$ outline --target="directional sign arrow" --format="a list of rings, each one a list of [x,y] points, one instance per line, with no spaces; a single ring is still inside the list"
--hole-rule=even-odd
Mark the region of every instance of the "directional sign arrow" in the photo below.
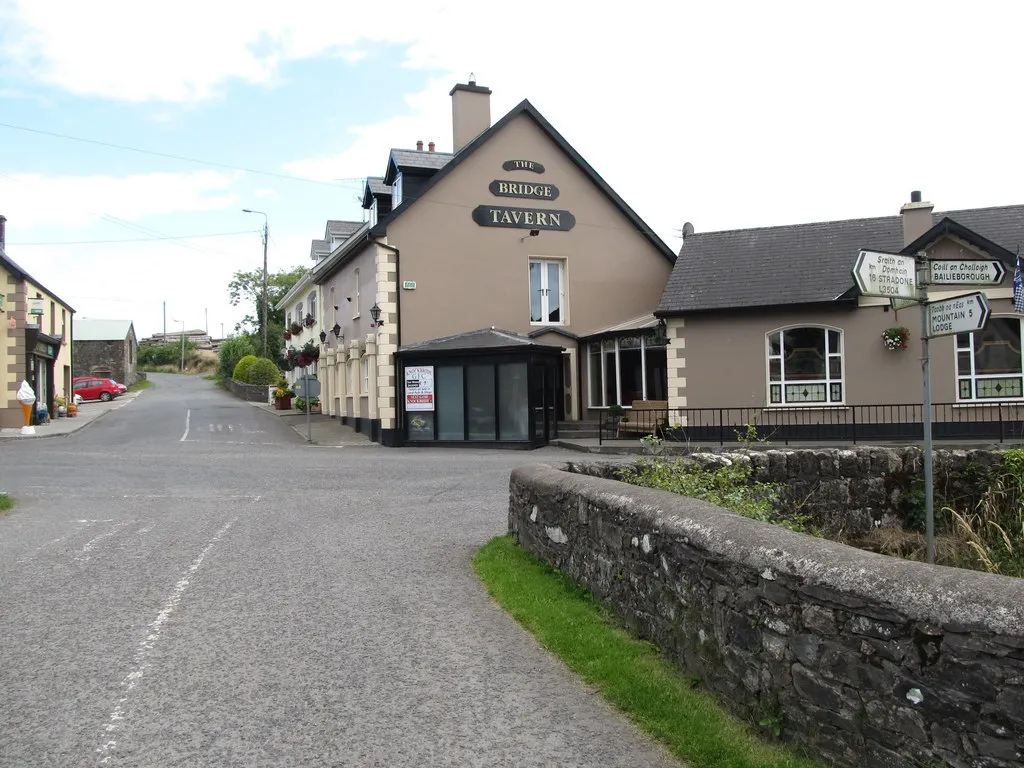
[[[854,279],[863,295],[887,298],[898,298],[913,299],[917,297],[915,257],[903,255],[861,250],[852,272]]]
[[[994,285],[1002,282],[1007,270],[1003,263],[997,260],[933,260],[929,262],[930,283],[934,284],[957,285]]]
[[[932,302],[927,305],[928,315],[929,337],[936,337],[978,331],[984,327],[990,315],[990,306],[987,299],[983,293],[978,292],[944,300]]]

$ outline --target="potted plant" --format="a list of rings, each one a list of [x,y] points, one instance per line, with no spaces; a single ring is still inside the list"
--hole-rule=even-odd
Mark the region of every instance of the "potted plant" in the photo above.
[[[301,397],[296,397],[294,400],[294,405],[295,409],[299,410],[304,412],[306,407],[306,399]]]
[[[303,320],[303,324],[307,327],[311,327],[316,323],[315,318],[309,313],[307,313]]]
[[[319,398],[314,396],[309,398],[308,402],[309,408],[309,412],[318,414],[322,412],[321,408],[321,404]]]
[[[284,340],[289,341],[292,337],[292,333],[288,330],[283,331],[283,336]]]
[[[891,327],[884,330],[881,335],[886,349],[893,351],[902,351],[907,349],[907,343],[909,336],[909,332],[907,328],[903,327]]]
[[[293,321],[289,327],[289,332],[293,335],[300,335],[302,331],[302,327],[299,322]]]
[[[291,401],[294,396],[294,391],[285,384],[279,384],[273,393],[275,405],[275,409],[280,410],[289,410],[291,407]]]

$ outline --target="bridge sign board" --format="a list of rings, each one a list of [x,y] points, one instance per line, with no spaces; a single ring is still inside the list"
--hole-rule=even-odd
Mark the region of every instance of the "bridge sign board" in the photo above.
[[[852,272],[854,278],[862,294],[868,296],[891,298],[916,299],[918,295],[916,277],[915,260],[913,256],[861,250]]]
[[[984,328],[990,314],[990,306],[984,293],[978,292],[948,299],[932,302],[927,305],[929,337],[936,337],[977,331]]]
[[[321,390],[321,383],[316,379],[303,377],[296,380],[292,387],[295,392],[297,398],[319,397]]]
[[[929,284],[944,285],[996,285],[1002,282],[1006,274],[1006,267],[998,260],[951,259],[953,260],[930,260],[929,265]]]

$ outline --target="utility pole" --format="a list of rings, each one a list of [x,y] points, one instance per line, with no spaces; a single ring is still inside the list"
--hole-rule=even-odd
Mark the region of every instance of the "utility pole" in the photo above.
[[[163,331],[164,343],[166,343],[167,327],[166,322],[167,324],[166,313],[166,301],[163,301]]]
[[[262,335],[263,357],[267,357],[268,345],[267,334],[268,312],[268,291],[267,252],[269,236],[268,216],[263,212],[250,209],[241,209],[247,213],[255,213],[263,216],[265,221],[262,235],[263,239],[263,263],[262,286]]]

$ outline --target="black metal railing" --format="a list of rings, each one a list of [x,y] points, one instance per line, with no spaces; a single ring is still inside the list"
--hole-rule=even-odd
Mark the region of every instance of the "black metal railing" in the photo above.
[[[881,404],[806,408],[795,407],[777,408],[753,407],[727,408],[680,408],[635,413],[623,424],[606,417],[600,421],[599,443],[612,440],[637,440],[651,433],[667,442],[727,444],[762,441],[777,443],[832,441],[850,443],[881,441],[921,440],[923,436],[923,404]],[[1024,440],[1024,403],[940,403],[932,405],[932,433],[935,440],[979,440],[1000,442]]]

